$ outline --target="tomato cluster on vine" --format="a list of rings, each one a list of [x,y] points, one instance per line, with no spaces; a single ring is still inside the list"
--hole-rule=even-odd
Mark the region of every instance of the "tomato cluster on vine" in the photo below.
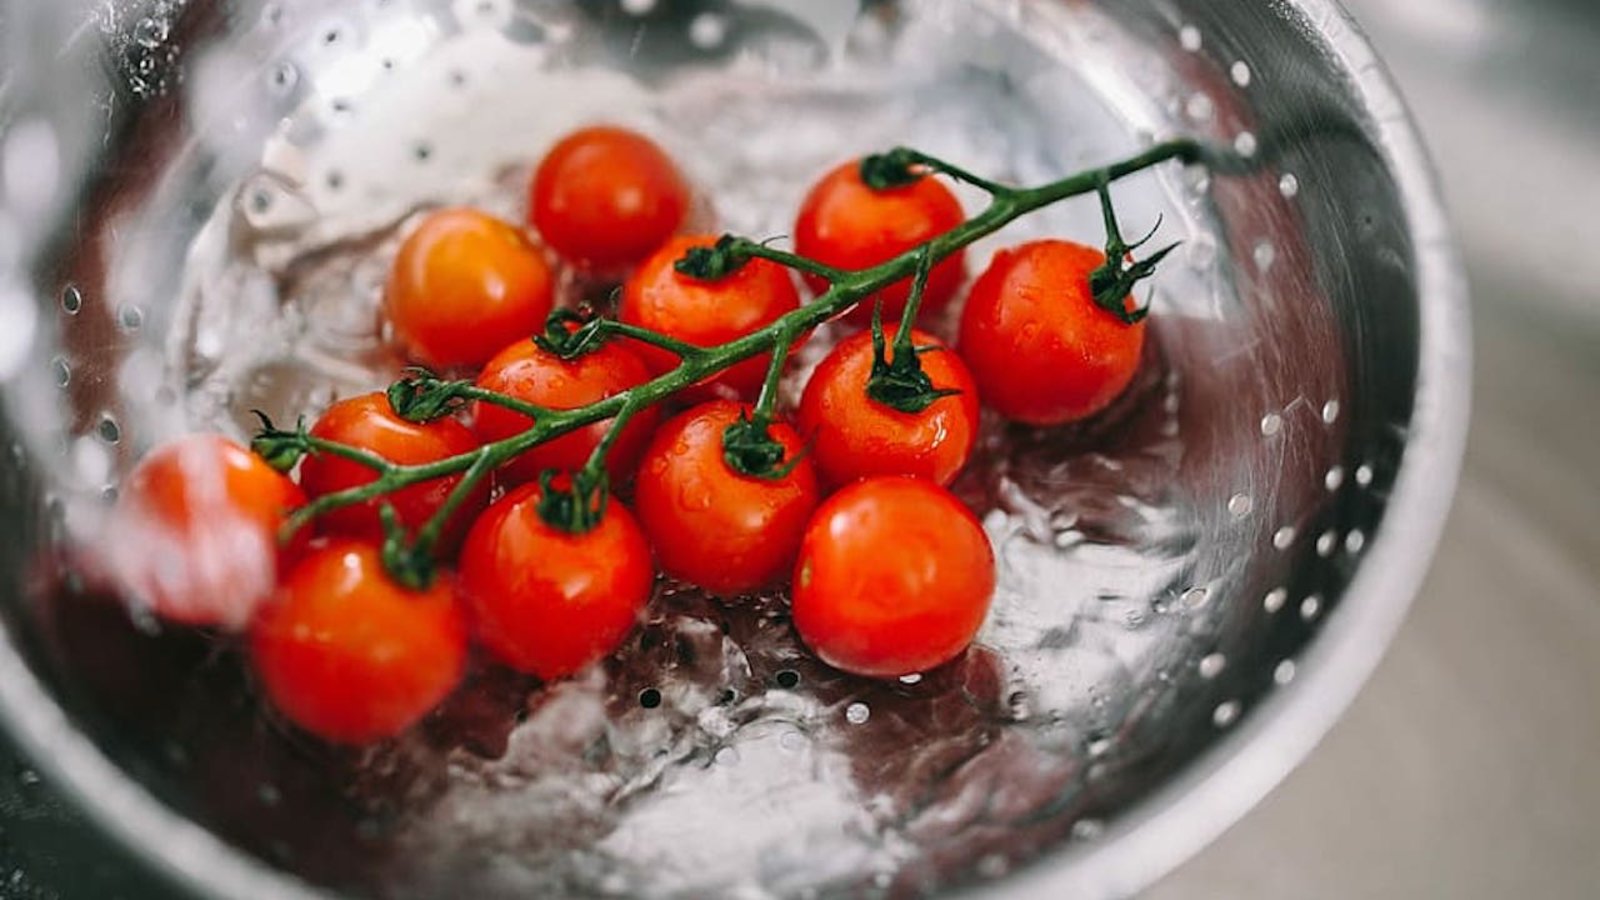
[[[558,142],[532,174],[524,224],[461,207],[428,212],[407,230],[384,291],[383,319],[398,351],[420,368],[388,390],[336,401],[308,426],[284,432],[267,423],[251,450],[216,435],[191,435],[155,449],[127,479],[114,515],[137,546],[110,553],[125,590],[171,622],[243,632],[255,673],[269,701],[294,724],[331,741],[372,742],[411,727],[455,689],[474,645],[496,662],[546,680],[567,677],[618,649],[649,603],[658,573],[728,599],[787,584],[798,637],[830,666],[866,677],[898,677],[942,665],[965,651],[984,621],[996,583],[994,554],[977,516],[948,490],[974,452],[982,409],[1037,427],[1076,421],[1103,411],[1130,382],[1144,343],[1143,314],[1126,295],[1139,274],[1111,224],[1112,253],[1057,239],[1001,250],[967,291],[954,347],[918,324],[918,315],[959,303],[968,275],[964,244],[933,260],[928,243],[967,222],[960,200],[923,158],[869,157],[840,164],[811,188],[796,216],[793,254],[685,230],[694,199],[690,180],[650,138],[610,126],[581,129]],[[808,334],[787,326],[801,306],[830,298],[839,280],[918,251],[916,272],[884,283],[842,313],[843,336],[811,374],[792,417],[778,407],[785,358]],[[614,308],[571,308],[556,301],[562,279],[617,285]],[[636,388],[702,367],[673,393],[674,415],[632,400]],[[609,415],[580,423],[570,415],[608,403]],[[387,488],[392,472],[431,473],[440,473]]]

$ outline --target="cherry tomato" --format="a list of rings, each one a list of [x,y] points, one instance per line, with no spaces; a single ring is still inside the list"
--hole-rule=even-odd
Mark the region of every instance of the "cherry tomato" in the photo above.
[[[518,228],[484,213],[468,209],[448,209],[428,214],[400,247],[385,293],[386,310],[397,338],[415,360],[430,366],[442,368],[479,366],[517,335],[531,335],[541,327],[553,304],[553,278],[543,255]]]
[[[664,572],[723,596],[753,591],[781,577],[792,563],[804,525],[819,500],[817,480],[798,433],[788,424],[771,423],[768,434],[784,448],[785,464],[800,458],[781,478],[750,477],[734,469],[724,457],[724,433],[747,409],[731,401],[712,401],[686,411],[660,428],[642,459],[636,491],[636,509]]]
[[[838,486],[860,478],[881,475],[910,475],[948,486],[967,462],[975,442],[979,416],[979,397],[971,375],[960,358],[930,334],[914,329],[911,338],[916,348],[936,348],[918,353],[918,362],[934,388],[954,390],[960,393],[940,397],[919,412],[905,412],[871,398],[866,391],[875,358],[871,332],[863,331],[843,340],[817,367],[806,386],[798,412],[800,430],[812,443],[812,457],[825,482]],[[890,359],[898,327],[884,328]]]
[[[264,606],[250,633],[251,658],[268,698],[286,717],[304,729],[332,742],[363,743],[394,736],[410,727],[445,698],[461,679],[467,654],[467,629],[452,579],[442,574],[427,591],[409,591],[389,579],[375,545],[341,538],[313,549],[291,570],[274,599]]]
[[[480,444],[469,429],[454,419],[443,418],[423,424],[410,422],[395,414],[384,394],[375,392],[342,400],[329,407],[311,429],[311,436],[360,448],[398,465],[417,465],[430,463],[475,450]],[[324,533],[345,535],[378,542],[384,538],[378,511],[383,502],[393,506],[400,523],[412,531],[423,526],[444,503],[462,477],[454,475],[413,485],[360,504],[344,507],[320,516],[317,522]],[[300,484],[311,498],[371,483],[378,475],[370,467],[324,451],[308,455],[301,464]],[[468,498],[447,525],[440,546],[454,548],[473,519],[487,502],[488,486]]]
[[[714,246],[717,237],[701,235],[673,238],[649,259],[625,282],[620,315],[621,320],[699,346],[713,346],[747,335],[800,306],[799,293],[785,268],[769,260],[753,259],[722,279],[706,281],[677,272],[673,266],[690,248]],[[741,396],[752,396],[762,383],[771,355],[763,354],[736,364],[704,384],[720,386]],[[640,344],[639,353],[657,375],[677,365],[678,357],[665,349]]]
[[[803,201],[793,235],[797,253],[843,270],[865,269],[884,262],[964,223],[965,215],[955,195],[936,178],[928,175],[906,186],[877,190],[862,181],[858,159],[833,169],[814,186]],[[951,301],[965,277],[965,250],[953,253],[932,267],[920,310],[924,313],[934,312]],[[911,283],[910,277],[892,284],[860,304],[851,315],[856,322],[868,321],[875,299],[882,298],[885,321],[897,321],[908,299]],[[829,282],[810,274],[805,279],[815,293],[825,291]]]
[[[305,544],[303,536],[281,550],[277,536],[289,512],[306,502],[300,489],[252,452],[218,435],[194,433],[166,444],[147,455],[124,482],[111,521],[108,559],[122,586],[159,616],[178,623],[236,629],[245,625],[259,604],[272,594],[279,569],[292,561]]]
[[[971,643],[987,613],[995,586],[995,561],[988,539],[973,513],[947,490],[922,479],[883,477],[859,481],[841,490],[821,505],[805,531],[794,578],[792,613],[800,637],[825,663],[850,673],[874,677],[895,677],[929,670],[958,656]]]
[[[634,626],[651,593],[654,581],[649,546],[635,519],[619,501],[609,500],[598,524],[584,533],[572,533],[547,523],[540,515],[541,486],[535,482],[515,489],[490,507],[473,527],[464,546],[459,567],[462,587],[474,615],[477,638],[496,658],[515,669],[549,680],[568,675],[613,652]]]
[[[530,219],[548,245],[571,262],[585,269],[612,270],[639,262],[666,241],[683,223],[690,203],[690,189],[672,160],[653,142],[636,132],[613,126],[592,126],[575,131],[557,143],[538,166],[530,189]]]
[[[1000,251],[972,288],[961,320],[959,345],[986,402],[1008,419],[1034,425],[1058,425],[1088,417],[1108,407],[1131,381],[1139,363],[1145,332],[1144,322],[1130,325],[1094,302],[1088,278],[1107,259],[1100,249],[1060,240],[1041,240]],[[1127,310],[1135,309],[1132,297],[1125,300]]]
[[[571,409],[597,402],[649,380],[651,374],[637,354],[620,339],[609,340],[593,350],[568,360],[541,348],[530,340],[519,340],[503,350],[486,365],[476,385],[549,409]],[[501,469],[509,484],[530,481],[546,468],[571,471],[581,468],[611,426],[610,420],[586,426],[524,452]],[[660,415],[652,408],[639,412],[628,423],[608,454],[607,466],[614,484],[620,484],[629,476]],[[533,419],[502,407],[479,401],[473,407],[474,430],[487,443],[517,435],[533,425]]]

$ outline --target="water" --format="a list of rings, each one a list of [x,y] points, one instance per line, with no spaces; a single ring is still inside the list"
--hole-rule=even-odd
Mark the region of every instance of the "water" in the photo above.
[[[977,455],[955,490],[981,514],[1002,566],[993,613],[967,657],[925,677],[880,684],[844,676],[816,663],[794,639],[781,592],[722,602],[680,585],[662,584],[645,622],[615,658],[575,679],[531,691],[515,686],[452,740],[379,747],[361,759],[350,801],[383,812],[382,825],[357,826],[386,842],[385,892],[421,896],[469,883],[475,895],[788,896],[807,888],[896,894],[978,875],[998,876],[1042,845],[1101,833],[1084,792],[1088,757],[1113,766],[1119,746],[1105,738],[1166,690],[1175,634],[1210,605],[1193,577],[1203,537],[1184,486],[1184,382],[1166,372],[1167,321],[1214,319],[1228,303],[1203,199],[1173,172],[1133,179],[1115,189],[1126,231],[1142,233],[1161,216],[1156,245],[1178,239],[1203,249],[1157,278],[1151,350],[1128,396],[1096,423],[1038,434],[986,420]],[[258,408],[282,423],[313,416],[334,398],[386,385],[403,364],[386,345],[378,315],[384,273],[407,224],[422,209],[466,202],[521,221],[528,170],[542,148],[573,126],[601,118],[650,132],[677,158],[699,190],[694,226],[763,238],[786,235],[806,187],[841,158],[908,143],[1002,182],[1034,183],[1134,152],[1155,126],[1149,88],[1102,66],[1106,25],[1087,12],[931,1],[905,22],[840,18],[839,4],[778,4],[806,18],[776,24],[698,16],[686,25],[691,47],[722,69],[686,68],[657,44],[655,3],[622,4],[640,23],[621,44],[574,14],[482,4],[449,20],[383,19],[327,32],[320,63],[273,66],[265,77],[303,100],[261,146],[253,170],[223,196],[189,248],[161,377],[179,387],[181,424],[246,433]],[[975,273],[997,247],[1039,236],[1101,240],[1100,212],[1092,199],[1060,205],[1023,220],[969,250]],[[785,386],[790,399],[839,333],[827,327],[807,344]],[[567,301],[605,289],[565,272],[559,290]],[[639,80],[593,63],[630,55],[650,76]],[[132,408],[150,410],[154,402],[123,386]],[[1247,494],[1226,505],[1237,518],[1252,510]],[[984,198],[958,188],[969,212]]]

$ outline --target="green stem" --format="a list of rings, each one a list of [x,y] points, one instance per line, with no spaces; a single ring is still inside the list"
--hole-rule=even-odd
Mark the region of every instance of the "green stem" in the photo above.
[[[431,554],[451,519],[471,495],[478,490],[481,484],[494,470],[495,466],[488,463],[492,455],[481,448],[476,452],[479,458],[471,465],[458,483],[454,486],[444,502],[417,532],[412,548],[414,553]]]
[[[328,440],[308,434],[303,439],[306,449],[316,453],[325,453],[343,458],[380,472],[384,471],[391,465],[390,461],[366,449]]]
[[[624,408],[643,409],[739,362],[775,349],[784,336],[809,332],[891,284],[911,275],[926,256],[930,265],[995,232],[1020,217],[1065,199],[1095,192],[1099,186],[1171,160],[1194,162],[1205,158],[1206,150],[1197,140],[1179,139],[1155,145],[1132,157],[1025,190],[994,185],[991,205],[959,226],[878,265],[838,275],[829,289],[810,303],[749,334],[715,347],[697,348],[632,326],[613,327],[615,332],[683,354],[683,361],[671,370],[626,391],[578,409],[557,411],[527,410],[536,420],[526,431],[467,453],[420,465],[387,465],[371,483],[320,497],[293,513],[286,528],[292,531],[324,512],[372,499],[410,485],[463,472],[479,464],[494,469],[528,449],[595,422],[618,417]],[[474,398],[509,406],[495,395],[473,392]]]
[[[471,385],[462,385],[454,389],[455,396],[482,402],[501,407],[537,420],[559,415],[560,411],[526,402],[512,396]]]
[[[686,361],[703,357],[709,351],[705,348],[644,328],[612,319],[606,319],[601,322],[601,329],[604,333],[630,338],[669,351]]]
[[[816,276],[832,283],[837,283],[847,277],[850,273],[794,253],[777,249],[765,244],[741,238],[736,245],[737,252],[749,257],[765,259],[804,273]]]

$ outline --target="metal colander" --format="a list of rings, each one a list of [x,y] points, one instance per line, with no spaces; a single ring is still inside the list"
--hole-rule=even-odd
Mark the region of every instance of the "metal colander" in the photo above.
[[[1119,896],[1138,890],[1233,822],[1311,748],[1376,662],[1420,580],[1450,497],[1464,435],[1468,362],[1463,290],[1422,153],[1389,81],[1346,15],[1328,0],[1225,4],[1171,0],[854,2],[371,0],[350,3],[161,1],[0,5],[0,375],[4,375],[5,641],[0,647],[0,707],[17,738],[109,830],[182,887],[213,896],[303,896],[325,889],[373,896],[911,896],[961,890],[1011,896]],[[1095,424],[1036,433],[987,421],[977,458],[955,489],[982,514],[1002,565],[996,607],[973,652],[944,669],[884,684],[831,673],[798,647],[780,593],[724,602],[664,581],[643,624],[615,658],[570,681],[541,687],[485,665],[413,735],[357,753],[316,744],[266,711],[228,638],[167,629],[95,590],[75,548],[139,537],[101,532],[101,513],[130,463],[157,440],[191,427],[246,431],[252,407],[286,420],[393,375],[375,312],[387,259],[411,214],[445,202],[472,202],[515,217],[529,164],[564,128],[603,117],[648,130],[676,154],[702,191],[699,224],[763,237],[782,234],[808,181],[845,156],[907,142],[1008,182],[1041,182],[1182,132],[1231,146],[1243,164],[1228,173],[1170,166],[1117,185],[1119,211],[1184,244],[1154,283],[1151,349],[1129,395]],[[1051,234],[1100,239],[1093,201],[1047,210],[974,247],[975,261],[1007,242]],[[806,347],[795,382],[836,335],[826,329]]]

